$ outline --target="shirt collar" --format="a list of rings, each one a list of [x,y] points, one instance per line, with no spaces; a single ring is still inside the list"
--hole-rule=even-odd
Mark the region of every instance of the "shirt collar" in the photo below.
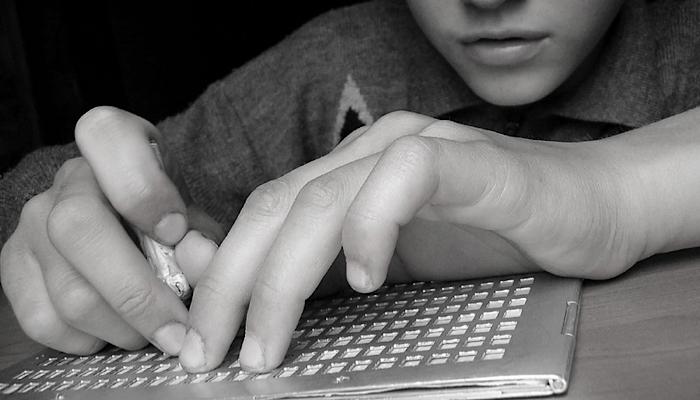
[[[662,92],[660,88],[660,74],[656,65],[656,45],[649,21],[651,17],[645,0],[628,0],[623,6],[615,22],[607,34],[597,59],[584,79],[572,90],[543,105],[543,113],[574,119],[623,125],[632,128],[643,126],[664,117]],[[472,92],[438,52],[430,45],[422,34],[420,40],[413,53],[414,59],[409,66],[410,92],[409,107],[429,115],[440,115],[485,103]]]

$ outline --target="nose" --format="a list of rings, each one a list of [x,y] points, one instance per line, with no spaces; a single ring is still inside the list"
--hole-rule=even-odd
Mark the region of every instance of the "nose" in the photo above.
[[[508,0],[465,0],[462,2],[466,5],[469,5],[475,7],[485,9],[495,9],[502,5],[502,4]]]

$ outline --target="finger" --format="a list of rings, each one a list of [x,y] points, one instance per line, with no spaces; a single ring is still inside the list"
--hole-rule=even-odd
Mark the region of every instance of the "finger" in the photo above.
[[[261,269],[252,294],[246,325],[246,333],[240,356],[241,366],[254,371],[263,371],[276,367],[283,359],[289,345],[292,333],[299,319],[306,299],[311,296],[340,250],[340,238],[341,228],[347,209],[378,157],[374,155],[346,165],[311,181],[302,189]]]
[[[435,120],[418,114],[403,112],[396,112],[381,118],[369,129],[339,150],[311,162],[289,173],[283,177],[260,186],[250,195],[232,228],[197,285],[190,309],[190,326],[181,356],[182,365],[191,372],[210,370],[221,362],[241,323],[260,267],[277,235],[297,194],[307,182],[329,171],[382,150],[399,136],[417,134]]]
[[[348,210],[342,232],[342,241],[346,259],[346,270],[348,281],[352,287],[361,292],[370,292],[377,289],[384,282],[389,264],[398,236],[400,226],[407,224],[421,206],[428,200],[435,190],[438,178],[434,173],[433,166],[436,150],[432,146],[432,141],[418,137],[413,137],[395,141],[380,158],[376,166]],[[406,197],[406,190],[399,191],[409,180],[413,189]],[[378,179],[385,179],[380,184]]]
[[[46,290],[55,308],[61,319],[71,326],[121,348],[132,350],[140,349],[149,342],[129,325],[111,308],[94,288],[51,246],[42,248],[39,252],[35,253],[45,279]]]
[[[157,139],[159,135],[155,127],[144,119],[119,109],[108,107],[98,107],[83,115],[76,125],[75,131],[76,143],[92,168],[100,186],[114,208],[131,223],[150,236],[166,244],[174,244],[184,236],[187,230],[186,206],[176,186],[160,166],[157,158],[149,144],[149,139]]]
[[[186,277],[188,281],[192,286],[196,286],[201,276],[211,262],[218,248],[215,242],[205,236],[197,230],[190,230],[180,242],[175,246],[175,254],[176,260]]]
[[[58,252],[48,238],[47,225],[46,223],[56,199],[38,196],[34,199],[39,199],[46,204],[32,214],[36,220],[32,225],[32,250],[40,264],[48,293],[60,317],[70,325],[119,347],[132,350],[144,347],[149,342],[118,315],[92,286]],[[83,158],[76,158],[66,162],[57,173],[54,186],[60,190],[68,180],[73,179],[77,169],[90,170]]]
[[[191,285],[195,286],[199,280],[200,276],[211,262],[215,253],[218,249],[218,245],[223,239],[225,235],[222,227],[202,209],[194,205],[188,205],[188,220],[191,228],[182,240],[175,246],[175,254],[176,260]]]
[[[57,195],[55,205],[48,218],[47,227],[49,238],[58,251],[100,294],[116,313],[142,335],[166,353],[177,354],[184,338],[187,310],[174,293],[152,272],[145,259],[122,226],[100,190],[90,168],[85,164],[73,171]]]
[[[0,255],[0,274],[3,289],[22,329],[31,339],[46,346],[68,353],[84,355],[94,353],[103,347],[105,343],[97,338],[70,326],[61,319],[54,308],[44,285],[44,279],[38,262],[28,249],[20,244],[26,240],[17,239],[16,232],[6,243]]]
[[[372,291],[383,283],[388,263],[396,245],[399,229],[413,219],[421,210],[430,212],[436,218],[488,230],[503,229],[520,224],[527,218],[526,208],[520,203],[525,200],[527,191],[522,168],[504,152],[490,142],[480,141],[461,143],[437,139],[417,137],[407,137],[395,142],[382,156],[350,207],[343,227],[342,242],[347,262],[348,276],[367,274],[369,278],[363,291]]]
[[[144,346],[148,343],[142,336],[117,315],[98,293],[56,250],[50,241],[46,229],[46,222],[54,202],[53,197],[46,192],[35,197],[26,204],[27,211],[24,218],[26,229],[32,240],[27,242],[30,250],[38,262],[48,295],[59,317],[70,326],[120,347],[135,350]],[[75,159],[63,165],[60,175],[66,176],[79,167],[80,159]]]
[[[369,269],[363,268],[364,261],[352,258],[347,259],[346,270],[348,282],[356,291],[365,292],[370,292],[377,289],[384,282],[394,249],[394,245],[398,237],[398,226],[393,229],[385,232],[386,236],[372,245],[381,249],[364,253],[363,259],[381,255],[381,258],[372,260],[376,267]],[[432,118],[417,136],[424,137],[432,137],[461,142],[476,141],[482,140],[491,141],[494,133],[483,129],[466,126],[445,120],[437,121]],[[370,208],[352,207],[350,218],[375,219],[384,218],[384,214],[373,212]],[[406,168],[402,165],[396,165],[397,170],[390,170],[387,183],[395,181],[399,174],[413,173],[410,168]],[[388,187],[383,193],[385,197],[381,198],[372,198],[372,202],[393,204],[397,198]],[[401,144],[392,143],[391,148],[401,147]],[[408,161],[408,163],[421,162],[420,160]],[[401,221],[401,225],[405,225],[408,221]],[[404,217],[411,219],[413,215]],[[413,199],[419,201],[426,199]],[[421,156],[417,152],[415,156]],[[394,208],[394,212],[400,210]],[[354,229],[360,229],[359,225]],[[360,218],[359,213],[363,213]],[[391,251],[387,252],[390,247]]]

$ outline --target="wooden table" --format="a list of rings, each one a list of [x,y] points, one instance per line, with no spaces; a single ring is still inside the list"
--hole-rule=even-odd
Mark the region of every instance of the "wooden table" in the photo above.
[[[641,263],[627,273],[613,280],[596,282],[588,281],[584,285],[580,324],[570,387],[565,399],[700,399],[700,249],[693,249],[654,257]],[[4,297],[0,306],[0,368],[4,368],[41,349],[22,334]]]

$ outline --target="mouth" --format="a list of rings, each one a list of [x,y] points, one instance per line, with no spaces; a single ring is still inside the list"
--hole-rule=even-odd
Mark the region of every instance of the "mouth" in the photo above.
[[[515,66],[526,62],[532,59],[540,53],[548,39],[548,35],[540,32],[522,31],[499,31],[497,32],[489,32],[465,36],[460,39],[460,43],[465,51],[466,55],[475,62],[487,66]]]
[[[480,41],[493,41],[497,42],[502,41],[535,41],[543,39],[547,37],[547,33],[538,31],[528,30],[521,30],[516,29],[512,30],[498,30],[470,33],[463,36],[460,40],[463,44],[469,44]]]

